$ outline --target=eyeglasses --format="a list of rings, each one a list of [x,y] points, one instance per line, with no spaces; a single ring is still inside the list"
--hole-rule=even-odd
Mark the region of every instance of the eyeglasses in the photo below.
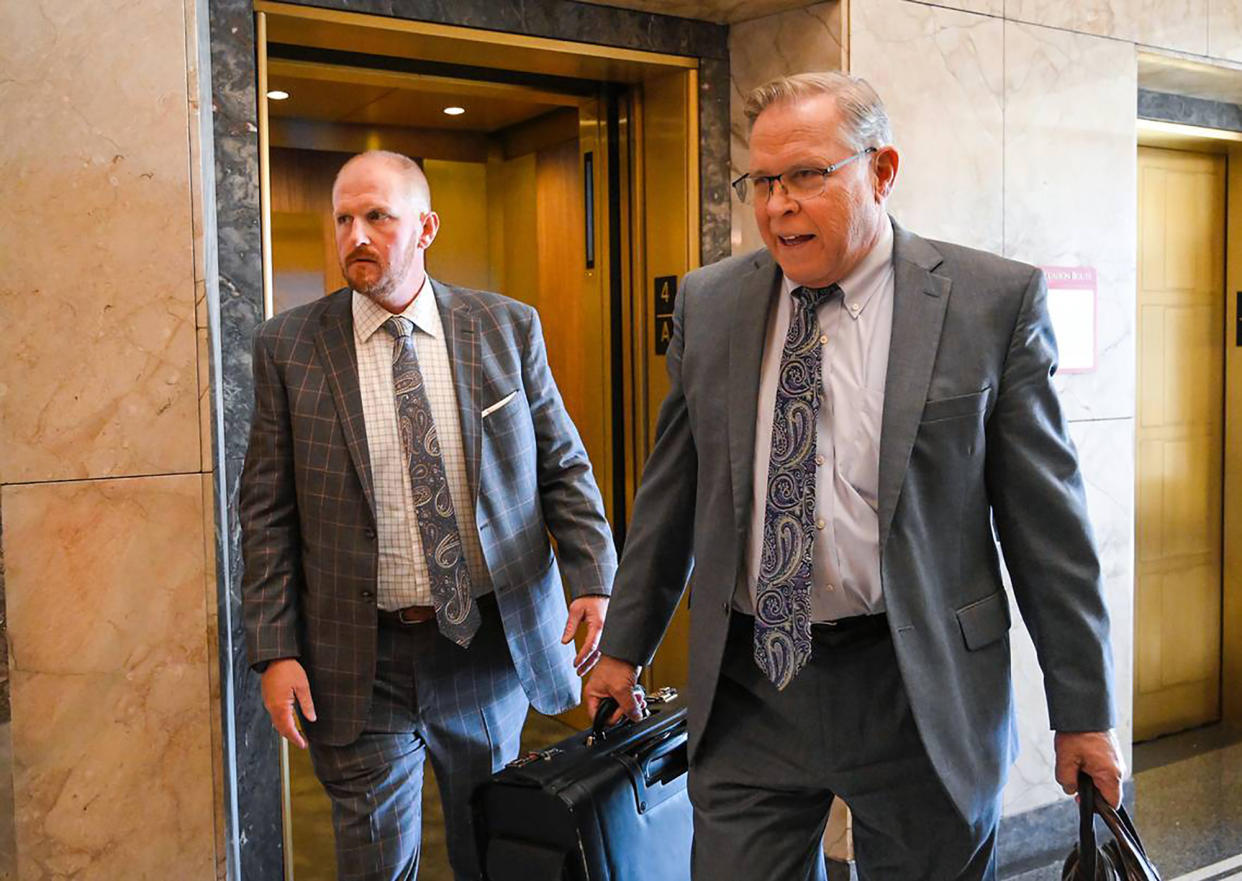
[[[789,198],[800,201],[817,197],[824,191],[828,177],[843,167],[865,155],[877,152],[878,147],[872,146],[858,152],[830,166],[817,168],[798,168],[774,175],[753,176],[745,173],[730,183],[742,203],[750,204],[752,198],[761,203],[766,202],[772,193],[775,184],[779,182]]]

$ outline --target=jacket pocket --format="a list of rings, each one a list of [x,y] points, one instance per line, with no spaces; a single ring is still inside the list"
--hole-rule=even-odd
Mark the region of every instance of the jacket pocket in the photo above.
[[[485,419],[512,402],[518,394],[517,389],[509,393],[501,399],[485,408],[481,412],[481,419]]]
[[[990,386],[977,392],[929,401],[925,403],[921,421],[925,423],[975,415],[986,409]]]
[[[1011,621],[1007,597],[1002,589],[982,599],[973,602],[956,610],[956,615],[966,647],[972,652],[987,646],[1003,637],[1009,630]]]

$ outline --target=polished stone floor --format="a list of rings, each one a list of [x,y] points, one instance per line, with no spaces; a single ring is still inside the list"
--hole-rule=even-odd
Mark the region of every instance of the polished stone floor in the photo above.
[[[1140,744],[1134,751],[1135,821],[1147,849],[1165,881],[1236,881],[1242,874],[1242,851],[1242,728],[1217,725]],[[334,881],[335,870],[328,801],[312,775],[306,754],[291,749],[291,791],[294,825],[294,878],[290,881]],[[452,881],[445,856],[439,800],[429,767],[424,793],[424,845],[420,881]],[[571,730],[563,723],[531,712],[524,735],[524,750],[539,748],[564,738]],[[1006,881],[1060,881],[1060,861],[1010,876]]]

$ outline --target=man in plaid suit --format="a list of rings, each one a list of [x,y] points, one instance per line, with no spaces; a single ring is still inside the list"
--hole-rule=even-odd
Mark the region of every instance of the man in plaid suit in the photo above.
[[[243,598],[249,660],[262,677],[263,698],[276,730],[302,748],[309,746],[317,775],[331,798],[340,879],[415,879],[420,847],[422,767],[429,756],[440,784],[450,861],[457,879],[480,878],[468,803],[473,789],[516,754],[528,705],[550,715],[579,702],[579,676],[594,664],[617,559],[588,458],[551,376],[536,310],[498,295],[456,288],[428,278],[424,258],[439,229],[425,177],[413,160],[377,150],[353,158],[340,170],[332,192],[338,254],[350,286],[260,325],[254,340],[255,411],[240,493],[244,561]],[[583,646],[575,657],[572,640],[579,627],[587,629]],[[566,609],[562,574],[574,599]]]

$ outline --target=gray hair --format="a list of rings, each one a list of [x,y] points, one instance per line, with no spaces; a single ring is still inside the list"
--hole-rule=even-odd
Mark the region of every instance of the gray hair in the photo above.
[[[773,104],[825,94],[834,96],[842,115],[841,136],[848,146],[857,151],[872,147],[886,146],[892,143],[892,132],[886,109],[877,92],[865,79],[847,73],[835,71],[805,73],[776,78],[754,89],[746,96],[744,109],[750,128],[764,110]]]

